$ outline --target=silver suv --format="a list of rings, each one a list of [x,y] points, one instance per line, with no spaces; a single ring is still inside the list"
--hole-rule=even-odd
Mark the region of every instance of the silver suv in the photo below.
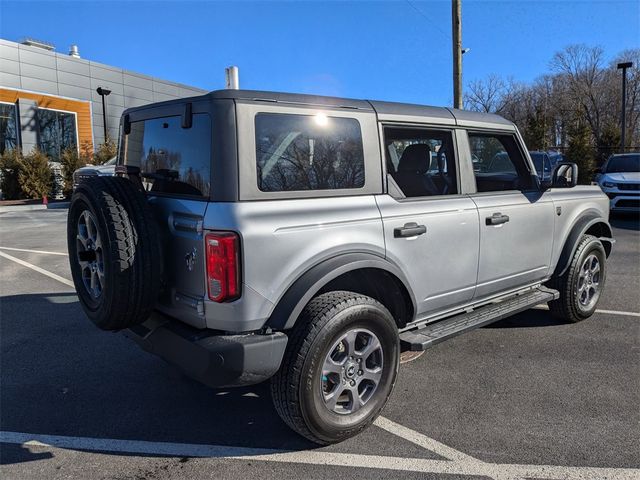
[[[593,315],[604,286],[607,258],[614,242],[608,220],[608,199],[597,186],[576,186],[577,166],[560,162],[550,179],[540,180],[516,126],[499,116],[415,105],[239,90],[224,90],[193,98],[165,102],[127,110],[122,117],[117,176],[90,176],[79,184],[73,196],[68,217],[68,243],[72,275],[81,304],[89,318],[103,330],[122,330],[143,348],[177,366],[192,377],[212,387],[250,385],[270,379],[274,405],[285,422],[298,433],[320,444],[335,443],[357,434],[371,424],[386,403],[396,380],[401,349],[422,350],[451,337],[546,302],[558,318],[575,322]]]

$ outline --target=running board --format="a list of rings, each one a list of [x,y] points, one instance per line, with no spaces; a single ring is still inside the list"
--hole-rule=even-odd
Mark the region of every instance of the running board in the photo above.
[[[472,311],[463,313],[429,324],[418,329],[406,331],[400,334],[400,339],[403,345],[409,347],[411,351],[422,351],[443,341],[465,332],[487,325],[528,309],[534,306],[551,301],[559,297],[558,291],[544,287],[539,287],[535,289],[498,302],[482,306]]]

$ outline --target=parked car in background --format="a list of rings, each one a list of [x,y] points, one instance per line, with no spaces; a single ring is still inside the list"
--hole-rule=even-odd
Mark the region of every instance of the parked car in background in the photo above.
[[[549,157],[551,162],[551,166],[552,170],[558,164],[565,161],[565,157],[562,153],[555,151],[548,151],[547,153]]]
[[[547,152],[541,151],[530,151],[529,153],[530,155],[537,173],[541,181],[550,181],[553,169],[555,163],[551,160],[551,156]]]
[[[622,211],[636,212],[640,211],[640,152],[636,153],[616,154],[609,158],[598,172],[595,179],[610,200],[610,207],[611,211]]]
[[[113,157],[102,165],[87,165],[76,170],[73,175],[73,188],[75,190],[80,182],[84,179],[95,176],[114,176],[117,157]]]

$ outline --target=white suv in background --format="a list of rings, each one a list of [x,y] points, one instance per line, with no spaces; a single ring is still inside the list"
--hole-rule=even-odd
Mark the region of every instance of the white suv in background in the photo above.
[[[610,199],[610,205],[611,211],[626,211],[635,212],[640,211],[640,153],[612,154],[600,170],[596,177],[597,182]]]

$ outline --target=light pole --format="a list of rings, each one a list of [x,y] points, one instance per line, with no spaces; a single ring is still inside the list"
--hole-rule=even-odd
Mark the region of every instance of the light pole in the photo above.
[[[107,88],[98,87],[96,90],[99,95],[100,95],[102,100],[103,116],[104,139],[104,142],[106,142],[108,137],[107,130],[107,123],[106,108],[105,97],[111,93],[111,90],[105,89]]]
[[[626,73],[627,69],[633,66],[633,62],[625,62],[623,63],[618,63],[617,68],[622,70],[622,100],[621,123],[621,153],[625,153],[626,141],[625,137],[626,135]]]

